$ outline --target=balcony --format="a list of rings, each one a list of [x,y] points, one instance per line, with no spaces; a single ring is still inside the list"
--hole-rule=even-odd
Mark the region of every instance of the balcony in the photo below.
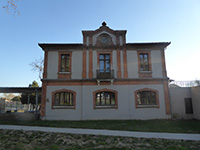
[[[98,69],[96,72],[97,78],[96,79],[98,83],[99,86],[100,84],[100,82],[103,81],[110,81],[112,86],[114,79],[114,70],[109,69],[111,70],[105,69]]]

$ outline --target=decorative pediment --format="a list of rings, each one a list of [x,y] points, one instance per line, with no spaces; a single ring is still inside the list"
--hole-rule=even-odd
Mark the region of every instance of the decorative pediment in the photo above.
[[[96,34],[100,33],[104,31],[110,33],[111,34],[115,34],[115,31],[106,26],[106,24],[107,23],[103,22],[101,27],[93,32],[95,33],[93,34]]]
[[[83,44],[87,46],[91,45],[95,46],[99,46],[116,45],[122,45],[126,43],[125,39],[126,31],[127,30],[113,30],[108,27],[105,22],[103,22],[101,27],[96,30],[91,31],[82,31],[83,37]]]

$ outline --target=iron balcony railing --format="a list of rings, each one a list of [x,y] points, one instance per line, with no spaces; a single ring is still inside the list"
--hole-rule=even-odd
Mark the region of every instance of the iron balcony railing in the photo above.
[[[97,79],[114,79],[114,70],[108,69],[110,70],[106,69],[99,69],[96,71],[97,77]]]

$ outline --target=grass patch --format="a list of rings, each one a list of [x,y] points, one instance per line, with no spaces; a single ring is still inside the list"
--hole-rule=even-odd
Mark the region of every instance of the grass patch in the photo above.
[[[117,130],[130,131],[151,132],[158,132],[179,133],[200,133],[200,121],[196,120],[106,120],[86,121],[44,121],[40,120],[38,121],[8,121],[2,120],[4,121],[0,121],[0,124],[18,125],[37,126],[54,127],[71,128],[75,128],[96,129],[102,129]]]
[[[130,150],[134,149],[141,150],[152,150],[156,149],[167,150],[199,150],[200,146],[200,141],[193,141],[175,140],[153,139],[138,138],[124,137],[101,136],[87,135],[76,135],[60,133],[40,132],[30,131],[26,131],[0,130],[0,140],[1,150],[7,149],[12,150],[42,150],[46,149],[53,150],[96,150]],[[28,135],[37,135],[32,137]],[[11,138],[3,138],[7,136]],[[52,141],[52,136],[54,138]]]

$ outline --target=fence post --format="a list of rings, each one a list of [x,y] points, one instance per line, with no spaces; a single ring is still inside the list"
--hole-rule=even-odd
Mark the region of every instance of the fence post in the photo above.
[[[37,115],[38,107],[38,92],[36,88],[36,113]]]
[[[30,94],[28,94],[28,105],[30,102]]]

